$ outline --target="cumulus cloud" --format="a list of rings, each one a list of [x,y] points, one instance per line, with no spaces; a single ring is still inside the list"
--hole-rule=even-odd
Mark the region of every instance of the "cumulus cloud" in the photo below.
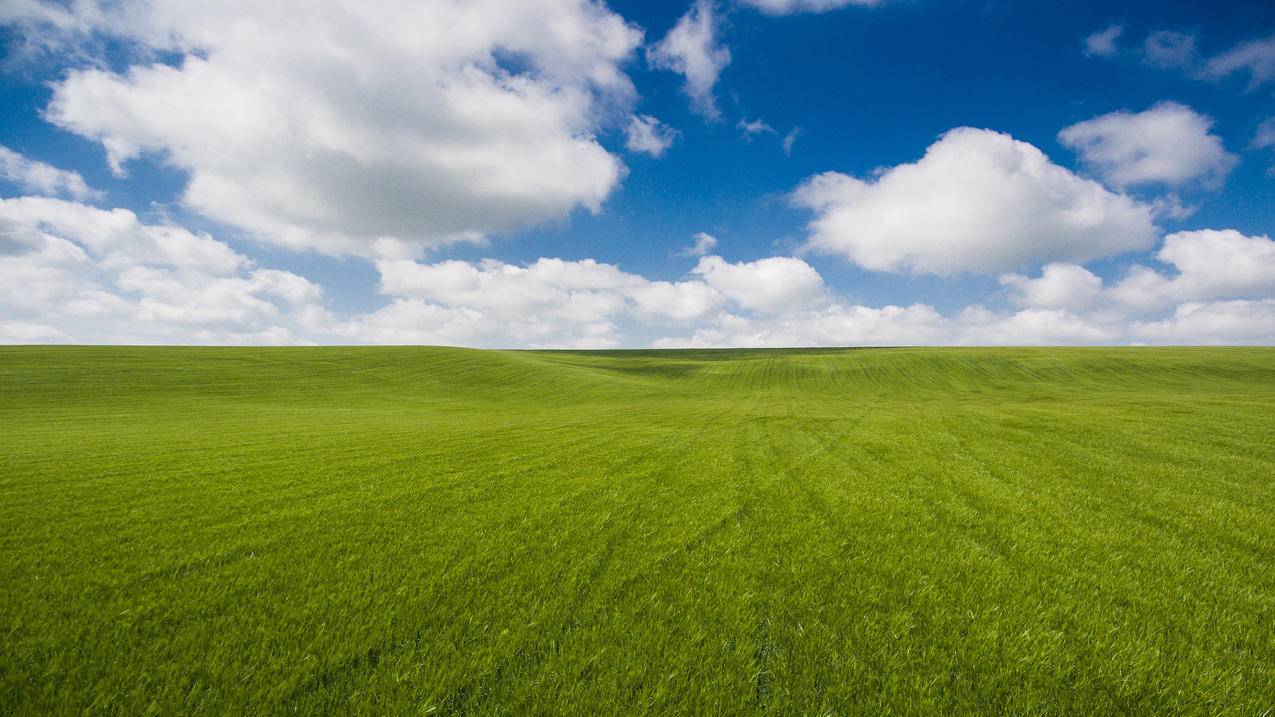
[[[661,41],[647,49],[647,60],[653,67],[679,73],[685,77],[684,91],[691,100],[692,109],[706,119],[712,121],[720,120],[721,116],[713,91],[721,71],[731,62],[731,52],[718,40],[719,21],[716,16],[713,0],[698,0]]]
[[[1179,185],[1193,180],[1218,187],[1239,159],[1226,151],[1220,138],[1210,132],[1214,120],[1176,102],[1162,102],[1142,112],[1114,112],[1075,124],[1062,130],[1058,136],[1061,143],[1077,152],[1082,162],[1099,174],[1108,184],[1118,187],[1152,184]]]
[[[744,4],[749,5],[765,13],[773,15],[785,15],[806,12],[819,13],[851,6],[865,6],[869,7],[881,4],[884,0],[742,0]]]
[[[1026,309],[1010,312],[996,312],[980,306],[972,306],[946,317],[928,304],[873,307],[837,301],[819,308],[787,313],[779,317],[751,317],[727,312],[688,336],[660,338],[654,344],[660,347],[756,346],[761,347],[822,346],[959,345],[1023,345],[1104,344],[1121,341],[1121,326],[1104,324],[1064,309]]]
[[[321,288],[296,274],[259,267],[221,241],[169,224],[146,224],[127,209],[104,210],[71,201],[40,197],[0,199],[0,312],[7,317],[5,334],[12,336],[17,325],[32,340],[71,340],[95,342],[188,343],[194,342],[283,343],[299,340],[291,331],[300,313],[320,300]]]
[[[81,200],[96,198],[101,196],[100,192],[91,188],[77,172],[62,170],[48,164],[31,159],[0,144],[0,178],[7,180],[27,191],[49,196],[67,196]]]
[[[1102,281],[1079,267],[1060,265],[1045,270],[1040,278],[1005,282],[1023,295],[1023,308],[999,311],[975,305],[945,315],[928,304],[869,306],[850,302],[830,292],[814,268],[794,257],[772,257],[734,264],[716,256],[706,256],[682,281],[652,280],[597,261],[544,259],[522,267],[497,261],[423,263],[407,260],[377,263],[382,275],[382,292],[392,299],[385,308],[358,317],[325,317],[327,331],[354,341],[511,346],[601,347],[632,345],[635,336],[648,335],[655,346],[818,346],[948,344],[1102,344],[1133,340],[1126,316],[1093,305]]]
[[[626,343],[625,328],[645,323],[694,322],[728,309],[766,316],[784,312],[798,306],[817,305],[825,286],[816,271],[805,262],[791,257],[772,257],[750,262],[730,263],[717,256],[705,256],[683,281],[655,281],[591,259],[575,261],[543,258],[525,267],[494,260],[426,263],[410,260],[377,261],[381,292],[393,300],[387,307],[363,316],[329,322],[333,331],[359,340],[452,343],[482,346],[617,346]]]
[[[1136,265],[1110,291],[1111,297],[1119,303],[1142,310],[1153,310],[1180,302],[1194,302],[1218,299],[1254,299],[1275,298],[1275,242],[1265,236],[1246,236],[1235,230],[1200,230],[1173,233],[1165,237],[1163,244],[1154,257],[1177,270],[1176,275],[1167,275],[1144,266]]]
[[[693,235],[694,243],[689,247],[682,250],[679,254],[683,256],[689,256],[694,257],[703,256],[711,252],[718,245],[718,240],[713,236],[705,232],[698,232]]]
[[[730,263],[718,256],[705,256],[691,272],[701,277],[706,284],[743,307],[767,313],[780,313],[797,306],[808,306],[818,303],[826,290],[821,277],[810,265],[800,259],[789,257],[771,257],[752,262]]]
[[[1102,288],[1102,279],[1078,264],[1052,263],[1044,266],[1039,278],[1032,278],[1019,274],[1005,274],[1000,277],[1000,283],[1008,289],[1013,302],[1022,306],[1036,308],[1083,308],[1092,303],[1097,297]]]
[[[1104,29],[1093,33],[1084,39],[1084,54],[1088,57],[1112,57],[1118,54],[1117,41],[1125,29],[1123,24],[1115,24]]]
[[[1210,59],[1203,68],[1204,75],[1213,78],[1222,78],[1238,72],[1248,72],[1250,89],[1254,89],[1275,79],[1275,34],[1268,38],[1245,42]]]
[[[1029,308],[1006,314],[998,314],[981,307],[972,307],[961,312],[956,321],[956,336],[953,343],[971,345],[1080,345],[1109,344],[1121,341],[1123,327],[1106,324],[1101,317],[1084,315],[1062,308]]]
[[[231,343],[420,343],[494,347],[751,346],[950,344],[1175,343],[1269,343],[1275,303],[1275,242],[1228,231],[1171,234],[1156,257],[1178,270],[1171,276],[1140,266],[1109,290],[1095,274],[1075,264],[1046,264],[1038,277],[1011,274],[1000,277],[1012,306],[1000,309],[974,305],[944,313],[927,304],[867,306],[834,294],[813,267],[796,257],[773,256],[740,263],[705,255],[687,275],[671,281],[648,278],[596,260],[540,259],[524,266],[494,260],[423,262],[405,257],[376,260],[384,306],[364,313],[336,313],[324,305],[321,287],[294,273],[261,267],[214,238],[165,223],[149,224],[124,209],[104,210],[61,199],[25,197],[0,202],[0,342]]]
[[[636,115],[631,118],[626,128],[626,147],[629,151],[645,153],[653,157],[660,157],[674,142],[678,135],[677,130],[667,126],[651,115]]]
[[[752,317],[732,313],[724,314],[708,325],[700,327],[688,336],[672,336],[656,339],[654,346],[667,348],[690,347],[764,347],[890,345],[946,343],[951,334],[948,321],[928,305],[870,307],[856,304],[834,303],[820,308],[786,313],[781,317]]]
[[[1131,327],[1131,335],[1139,340],[1162,344],[1275,344],[1275,299],[1259,300],[1235,300],[1185,303],[1176,307],[1171,317],[1165,319],[1135,322]]]
[[[73,70],[55,86],[45,117],[63,128],[101,142],[117,172],[147,152],[190,174],[183,203],[204,215],[290,247],[369,255],[372,242],[386,236],[425,247],[510,230],[565,216],[576,208],[596,211],[624,174],[624,166],[594,138],[602,124],[630,106],[636,93],[621,67],[641,41],[641,32],[594,0],[489,0],[349,4],[333,0],[227,4],[178,1],[98,3],[88,0],[71,5],[59,18],[10,18],[24,34],[66,35],[70,44],[88,35],[113,37],[151,51],[135,57],[177,56],[176,63],[135,64],[122,73],[96,68]]]
[[[943,135],[917,162],[886,168],[867,180],[832,172],[810,178],[793,193],[794,203],[815,212],[806,246],[817,251],[839,254],[868,269],[946,275],[961,272],[1002,272],[1053,261],[1083,261],[1148,248],[1156,237],[1151,206],[1110,191],[1051,162],[1038,148],[1004,134],[982,129],[958,128]]]
[[[378,335],[396,324],[400,331],[415,330],[429,343],[461,343],[471,345],[533,345],[556,344],[580,345],[587,336],[598,346],[617,345],[615,318],[626,306],[625,289],[641,282],[640,278],[623,272],[613,266],[589,260],[570,262],[557,259],[542,259],[526,267],[490,260],[479,262],[450,261],[428,264],[408,260],[378,261],[382,292],[395,298],[391,305],[359,320],[348,329],[361,338],[379,340]]]

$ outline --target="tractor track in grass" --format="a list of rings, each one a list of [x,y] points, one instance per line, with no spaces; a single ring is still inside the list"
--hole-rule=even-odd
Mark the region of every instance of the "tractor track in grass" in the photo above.
[[[746,502],[727,512],[692,536],[680,547],[664,553],[654,561],[621,581],[618,586],[603,599],[594,611],[563,626],[562,638],[568,638],[572,632],[586,630],[600,621],[606,613],[627,598],[639,585],[661,573],[679,559],[683,559],[720,535],[733,524],[737,524],[748,518],[751,505]],[[489,686],[499,681],[506,672],[513,674],[526,674],[543,662],[550,652],[542,640],[538,646],[520,655],[515,655],[498,665],[492,670],[455,689],[437,702],[448,711],[468,711],[484,704],[491,693]],[[711,419],[703,420],[695,434],[696,438],[702,437],[717,420],[734,412],[729,408],[713,414]],[[594,584],[611,564],[612,550],[608,550],[606,559],[598,563],[591,572],[588,584]],[[584,592],[578,592],[566,614],[575,614],[584,602]],[[695,441],[685,441],[679,456],[682,462],[687,461],[688,447]],[[657,472],[668,473],[667,468]]]
[[[766,462],[777,466],[782,486],[796,488],[803,504],[831,536],[838,537],[846,534],[844,520],[811,485],[812,476],[808,467],[821,456],[810,455],[790,464],[779,448],[774,428],[775,419],[769,417],[758,422],[764,439],[760,442],[770,460]],[[756,634],[757,647],[755,657],[757,664],[751,703],[762,713],[769,712],[773,695],[774,663],[780,651],[773,635],[774,613],[773,600],[767,599],[762,605],[757,623]],[[880,401],[879,397],[856,416],[836,435],[842,440],[856,433]],[[809,422],[796,407],[791,396],[787,396],[782,403],[784,415],[780,420],[796,424],[804,431]],[[769,596],[780,581],[773,574],[758,580],[758,591]],[[832,455],[828,444],[819,442],[819,451]],[[882,670],[882,666],[869,662],[869,670]],[[786,549],[777,546],[776,555],[782,555]],[[861,654],[860,659],[871,659]]]
[[[492,686],[509,674],[525,675],[531,673],[552,652],[548,644],[558,644],[572,633],[587,629],[598,621],[606,611],[628,596],[637,585],[659,573],[673,560],[691,553],[718,535],[731,524],[747,518],[749,503],[742,503],[693,536],[678,550],[670,551],[625,580],[591,613],[581,616],[576,614],[589,597],[588,587],[596,583],[602,574],[611,568],[616,540],[613,536],[607,540],[597,561],[562,614],[573,617],[562,624],[558,637],[541,639],[522,644],[488,671],[455,688],[440,698],[429,700],[446,711],[469,711],[484,705],[493,692]],[[323,672],[292,691],[285,701],[293,702],[303,696],[312,695],[354,678],[354,674],[375,667],[382,658],[420,647],[423,627],[417,629],[413,640],[390,639]],[[625,472],[624,477],[639,481],[672,471],[667,463],[662,462],[642,472]],[[728,407],[701,421],[695,439],[713,428],[718,420],[734,411]],[[689,448],[695,441],[684,441],[677,457],[680,465],[688,462]],[[650,454],[634,454],[634,464],[654,460]],[[594,485],[575,496],[605,490],[605,485]]]

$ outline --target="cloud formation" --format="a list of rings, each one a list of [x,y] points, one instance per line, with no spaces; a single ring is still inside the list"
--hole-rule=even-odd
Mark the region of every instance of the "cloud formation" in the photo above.
[[[92,199],[100,196],[100,192],[91,188],[77,172],[62,170],[45,163],[31,159],[0,144],[0,177],[13,183],[27,191],[49,196],[66,196],[80,200]]]
[[[713,91],[721,72],[731,62],[731,52],[719,39],[719,23],[713,0],[697,0],[662,40],[647,49],[647,58],[652,67],[667,70],[683,75],[685,79],[683,90],[690,99],[693,110],[707,120],[717,121],[722,118]]]
[[[1245,42],[1210,59],[1203,68],[1204,75],[1213,78],[1221,78],[1237,73],[1247,73],[1249,77],[1249,88],[1254,89],[1268,82],[1275,81],[1275,34],[1267,38]]]
[[[126,209],[103,210],[72,201],[40,197],[0,199],[0,314],[6,317],[4,332],[21,340],[73,340],[87,342],[169,343],[289,343],[303,341],[294,330],[307,308],[320,300],[321,288],[294,273],[262,268],[221,241],[169,224],[147,224]]]
[[[150,152],[190,175],[182,200],[192,210],[290,248],[371,255],[374,241],[388,237],[423,247],[508,231],[562,217],[579,207],[596,212],[624,175],[624,166],[594,137],[609,117],[630,106],[636,93],[621,67],[641,41],[642,32],[594,0],[490,0],[350,4],[332,0],[224,4],[177,1],[98,3],[88,0],[18,22],[26,33],[60,34],[71,44],[92,34],[111,36],[145,49],[137,57],[177,56],[176,63],[140,62],[119,73],[95,68],[73,70],[55,86],[45,117],[63,128],[101,142],[115,171],[124,173],[131,159]]]
[[[741,118],[735,127],[741,131],[744,137],[750,140],[754,137],[761,134],[768,134],[777,135],[776,130],[763,120],[759,119],[753,120],[749,120]]]
[[[1145,63],[1163,69],[1176,69],[1198,79],[1219,81],[1236,74],[1248,76],[1248,90],[1253,91],[1269,82],[1275,81],[1275,35],[1246,41],[1210,57],[1202,56],[1197,47],[1197,35],[1193,32],[1161,30],[1150,33],[1143,42],[1142,58]]]
[[[392,300],[386,308],[333,325],[335,332],[366,342],[455,343],[482,346],[539,346],[608,347],[626,345],[625,325],[697,322],[721,310],[731,309],[772,316],[817,301],[825,289],[818,273],[801,259],[777,256],[750,262],[730,263],[717,256],[704,256],[685,278],[675,282],[652,280],[591,259],[572,261],[544,258],[524,267],[494,260],[425,263],[409,260],[389,260],[376,263],[381,276],[380,291]]]
[[[1275,241],[1230,230],[1180,232],[1167,236],[1155,257],[1173,271],[1137,266],[1108,288],[1098,276],[1078,264],[1048,263],[1037,277],[1009,273],[1000,278],[1007,307],[974,304],[944,313],[927,304],[868,306],[832,292],[815,268],[800,258],[780,255],[733,263],[710,253],[676,281],[654,279],[591,259],[542,258],[525,266],[496,260],[424,262],[406,258],[376,260],[383,307],[357,314],[332,311],[320,286],[295,273],[262,267],[220,240],[167,223],[147,223],[125,209],[104,210],[61,198],[20,197],[0,201],[0,342],[193,343],[420,343],[496,347],[735,346],[1122,343],[1265,343],[1275,337]]]
[[[660,157],[671,147],[679,134],[676,130],[662,123],[654,117],[649,115],[634,115],[626,128],[626,147],[629,151],[644,153],[654,157]]]
[[[1264,120],[1258,127],[1251,142],[1251,146],[1255,148],[1270,148],[1275,147],[1275,115]]]
[[[810,265],[800,259],[789,257],[770,257],[751,262],[731,263],[717,256],[707,256],[702,258],[691,273],[702,278],[707,285],[744,308],[770,314],[781,314],[795,307],[805,307],[819,304],[826,291],[822,278]]]
[[[801,127],[795,127],[784,136],[781,142],[782,148],[786,156],[791,156],[795,143],[803,131]]]
[[[1031,278],[1018,274],[1005,274],[1000,277],[999,282],[1008,289],[1013,303],[1029,308],[1086,308],[1097,298],[1102,288],[1103,280],[1080,265],[1064,263],[1049,263],[1042,268],[1040,278]]]
[[[1084,39],[1084,54],[1089,57],[1112,57],[1118,54],[1117,41],[1125,29],[1122,24],[1115,24],[1104,29],[1093,33]]]
[[[705,232],[698,232],[692,236],[695,240],[692,246],[686,248],[679,252],[680,256],[697,257],[705,256],[710,253],[718,244],[718,240],[712,235]]]
[[[810,178],[794,192],[793,202],[816,213],[809,226],[808,249],[840,255],[869,270],[947,275],[963,272],[1006,272],[1053,261],[1085,261],[1148,248],[1156,238],[1151,206],[1110,191],[1053,163],[1036,147],[998,132],[965,127],[951,130],[932,145],[918,162],[886,168],[865,180],[830,171]]]
[[[1221,138],[1210,132],[1214,120],[1176,102],[1161,102],[1138,114],[1125,111],[1114,112],[1069,126],[1058,133],[1059,142],[1077,152],[1083,163],[1093,170],[1108,184],[1121,188],[1140,185],[1159,184],[1174,186],[1194,181],[1217,188],[1238,162],[1238,158],[1225,150]]]
[[[1122,304],[1144,310],[1154,310],[1177,303],[1221,299],[1250,299],[1275,298],[1275,242],[1265,236],[1246,236],[1235,230],[1198,230],[1178,232],[1166,236],[1154,258],[1177,269],[1176,275],[1170,276],[1141,265],[1132,266],[1125,277],[1110,290],[1111,297]]]

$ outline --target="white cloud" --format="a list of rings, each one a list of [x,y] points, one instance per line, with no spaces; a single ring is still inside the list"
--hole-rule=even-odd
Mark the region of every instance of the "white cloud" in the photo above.
[[[1144,266],[1133,266],[1125,277],[1110,290],[1111,297],[1119,303],[1141,310],[1153,310],[1181,302],[1193,302],[1223,299],[1275,298],[1275,242],[1265,236],[1246,236],[1235,230],[1199,230],[1173,233],[1165,237],[1162,247],[1155,256],[1160,261],[1173,266],[1178,271],[1175,276],[1167,276]]]
[[[956,333],[954,343],[972,345],[1064,345],[1109,344],[1121,341],[1120,326],[1106,326],[1094,317],[1081,315],[1064,308],[1030,308],[1007,314],[997,314],[982,307],[970,307],[961,312],[956,320]]]
[[[541,259],[525,268],[488,259],[476,264],[462,261],[447,261],[431,264],[402,260],[378,262],[382,292],[389,295],[435,302],[477,310],[497,317],[536,321],[550,327],[561,324],[591,323],[601,318],[613,316],[623,308],[624,300],[622,291],[626,286],[640,282],[641,278],[626,274],[614,266],[589,260],[570,262],[557,259]]]
[[[1007,287],[1014,303],[1031,308],[1084,308],[1095,300],[1102,288],[1102,279],[1081,266],[1074,264],[1052,263],[1044,266],[1038,279],[1016,274],[1004,274],[1000,278],[1001,285]]]
[[[746,140],[750,142],[756,137],[764,134],[771,135],[778,139],[785,155],[790,157],[794,145],[802,131],[802,127],[794,127],[785,135],[781,137],[775,128],[760,118],[755,120],[741,119],[736,126]]]
[[[980,306],[971,307],[946,317],[927,304],[873,307],[834,301],[821,308],[790,312],[776,317],[752,317],[724,313],[689,336],[660,338],[654,344],[660,347],[754,346],[759,347],[933,345],[1024,345],[1101,344],[1117,342],[1122,338],[1118,325],[1113,328],[1066,310],[1054,309],[1028,309],[1007,313],[997,313]]]
[[[1148,35],[1143,44],[1143,60],[1148,64],[1164,69],[1179,69],[1198,79],[1220,80],[1237,73],[1248,73],[1250,91],[1275,80],[1275,36],[1243,42],[1206,60],[1202,58],[1197,50],[1195,34],[1172,31],[1157,31]]]
[[[684,337],[664,337],[653,342],[656,347],[763,347],[893,345],[947,343],[950,333],[947,320],[927,305],[871,307],[834,302],[821,308],[790,312],[778,317],[756,317],[728,314]]]
[[[799,137],[802,131],[802,127],[794,127],[782,140],[781,144],[785,155],[791,156],[794,144]]]
[[[1212,186],[1218,186],[1239,160],[1227,152],[1218,136],[1211,133],[1212,119],[1175,102],[1161,102],[1140,113],[1114,112],[1069,126],[1059,133],[1059,142],[1077,152],[1081,160],[1112,186],[1123,187],[1156,183],[1174,185],[1196,180]]]
[[[626,147],[629,151],[646,153],[653,157],[660,157],[674,142],[678,135],[678,131],[663,124],[655,117],[648,115],[634,115],[626,128]]]
[[[1118,54],[1117,41],[1125,29],[1123,24],[1115,24],[1104,29],[1093,33],[1084,39],[1084,54],[1088,57],[1112,57]]]
[[[48,164],[31,159],[4,146],[0,146],[0,177],[21,187],[26,191],[51,196],[62,195],[82,200],[100,197],[100,193],[87,185],[81,175],[73,171],[62,170]]]
[[[377,260],[385,306],[362,314],[336,314],[323,306],[320,287],[295,274],[260,267],[215,239],[166,224],[146,224],[126,210],[102,210],[63,200],[31,197],[0,200],[0,342],[233,343],[420,343],[477,346],[607,347],[644,345],[779,346],[817,345],[1151,343],[1269,343],[1275,340],[1275,243],[1264,237],[1246,237],[1235,232],[1182,232],[1169,236],[1157,257],[1179,269],[1171,278],[1142,267],[1108,290],[1097,276],[1074,264],[1048,264],[1037,278],[1009,274],[1001,280],[1018,309],[1000,310],[974,305],[945,314],[926,304],[871,306],[852,303],[830,291],[814,268],[798,258],[777,256],[736,263],[706,255],[687,276],[675,281],[654,280],[595,260],[542,259],[524,266],[492,260],[423,262],[403,258]],[[1141,305],[1127,299],[1140,292]]]
[[[1171,31],[1157,31],[1148,35],[1143,44],[1143,58],[1146,63],[1162,69],[1184,69],[1192,67],[1197,61],[1196,35]]]
[[[1275,344],[1275,299],[1260,300],[1234,300],[1184,304],[1177,306],[1171,318],[1153,321],[1135,322],[1131,328],[1131,335],[1138,340],[1162,344]]]
[[[750,121],[742,118],[737,124],[736,128],[740,130],[746,138],[751,140],[754,136],[767,133],[772,134],[778,134],[768,123],[760,119]]]
[[[50,339],[95,342],[185,343],[196,342],[296,342],[289,325],[294,327],[300,311],[320,300],[320,287],[293,273],[261,268],[212,237],[167,224],[145,224],[127,209],[104,210],[65,200],[39,197],[0,199],[0,313],[14,320],[5,333],[11,335],[14,325],[39,327]]]
[[[726,302],[722,294],[702,281],[688,280],[675,282],[659,281],[648,281],[629,287],[625,293],[634,303],[634,312],[637,317],[647,320],[656,320],[669,319],[680,322],[693,322],[711,314]]]
[[[1062,307],[1064,299],[1037,288],[1035,293],[1043,305],[1002,313],[975,305],[946,316],[926,304],[874,307],[850,303],[830,293],[817,272],[803,261],[789,257],[770,257],[751,262],[729,263],[717,256],[705,257],[686,279],[675,282],[651,280],[593,260],[542,259],[524,267],[496,261],[422,263],[411,261],[379,262],[383,290],[392,303],[370,314],[347,318],[325,317],[328,331],[357,341],[508,346],[599,347],[633,345],[634,335],[653,335],[655,346],[798,346],[936,344],[1026,344],[1111,343],[1125,340],[1123,316],[1084,312],[1084,301]],[[670,321],[686,327],[684,333],[669,332]],[[1045,280],[1053,280],[1057,272],[1046,270]]]
[[[810,265],[800,259],[789,257],[772,257],[744,263],[730,263],[717,256],[705,256],[691,272],[703,278],[706,284],[746,308],[767,313],[781,313],[794,307],[818,305],[826,291],[821,277]]]
[[[595,212],[624,175],[623,165],[594,139],[601,125],[630,106],[636,93],[620,68],[640,42],[641,32],[594,0],[477,0],[353,4],[331,1],[244,3],[144,2],[98,3],[74,3],[70,19],[22,21],[24,34],[90,31],[182,57],[176,65],[138,63],[122,74],[99,69],[77,69],[56,85],[46,116],[61,127],[102,142],[117,169],[148,151],[190,174],[184,204],[206,215],[289,247],[369,254],[372,242],[385,236],[425,246],[507,231],[561,217],[581,207]]]
[[[990,130],[959,128],[944,134],[918,162],[887,168],[867,181],[832,172],[811,177],[794,194],[794,202],[817,213],[810,225],[808,248],[843,255],[867,269],[946,275],[959,272],[1001,272],[1053,261],[1085,261],[1150,247],[1156,238],[1151,206],[1110,191],[1053,163],[1034,146]]]
[[[0,322],[0,344],[41,344],[70,342],[72,338],[63,332],[55,328],[44,324],[25,322]]]
[[[577,261],[543,258],[525,267],[488,259],[480,262],[447,261],[430,264],[407,260],[378,261],[382,293],[393,298],[390,306],[335,325],[334,332],[361,340],[461,344],[475,346],[615,346],[624,343],[619,321],[648,320],[682,322],[696,320],[728,300],[703,281],[656,282],[591,259]]]
[[[880,4],[885,0],[741,0],[744,4],[752,6],[766,13],[774,15],[785,15],[803,12],[819,13],[851,6],[874,6]]]
[[[654,67],[682,74],[685,78],[684,91],[691,100],[693,109],[707,120],[716,121],[721,117],[713,92],[720,73],[731,62],[731,54],[728,48],[718,43],[718,20],[715,13],[713,0],[696,0],[690,9],[660,42],[647,49],[648,62]]]
[[[575,261],[543,258],[525,267],[492,260],[478,262],[448,261],[430,264],[407,260],[378,261],[382,293],[391,298],[391,304],[370,314],[346,318],[326,317],[315,326],[359,341],[461,344],[475,346],[616,346],[628,344],[632,335],[666,329],[670,322],[691,326],[716,320],[730,310],[762,318],[823,305],[825,288],[817,272],[802,260],[788,257],[770,257],[751,262],[729,263],[717,256],[706,256],[683,281],[652,280],[591,259]]]
[[[1255,148],[1270,148],[1275,147],[1275,115],[1266,119],[1258,126],[1251,144]]]
[[[693,245],[679,252],[680,255],[694,257],[703,256],[711,252],[718,245],[718,240],[713,236],[705,232],[698,232],[692,236],[695,241]]]
[[[1188,218],[1198,211],[1200,205],[1192,205],[1184,203],[1179,195],[1171,192],[1164,196],[1153,199],[1151,203],[1154,216],[1158,218],[1166,218],[1174,220],[1180,220]]]
[[[1237,72],[1248,72],[1250,80],[1250,90],[1275,79],[1275,34],[1268,38],[1243,43],[1210,59],[1203,68],[1204,75],[1213,78],[1222,78]]]

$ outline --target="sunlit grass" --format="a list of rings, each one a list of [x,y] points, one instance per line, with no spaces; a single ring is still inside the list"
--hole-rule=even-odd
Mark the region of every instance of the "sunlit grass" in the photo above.
[[[208,349],[0,348],[0,713],[255,714],[282,712],[852,713],[1264,714],[1275,702],[1275,349],[965,349],[672,352],[486,352],[452,349]]]

